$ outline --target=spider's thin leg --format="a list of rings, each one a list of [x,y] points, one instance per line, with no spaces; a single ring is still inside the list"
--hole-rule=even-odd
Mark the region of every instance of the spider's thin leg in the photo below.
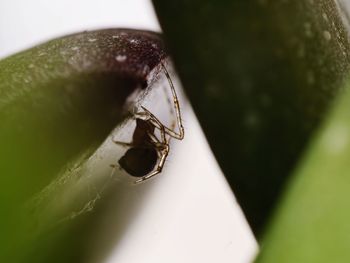
[[[149,120],[152,124],[152,125],[160,130],[161,136],[162,138],[162,142],[165,143],[167,142],[165,135],[166,134],[165,127],[156,116],[152,114],[149,110],[142,106],[141,107],[149,116],[150,117]]]
[[[160,121],[157,117],[146,108],[143,106],[140,107],[144,110],[140,112],[137,114],[141,114],[141,116],[147,116],[147,118],[146,120],[150,121],[154,127],[159,128],[157,129],[162,129],[162,126],[165,127]]]
[[[161,173],[162,170],[164,166],[164,164],[169,152],[169,145],[167,144],[165,144],[163,150],[158,149],[158,153],[161,153],[160,161],[159,162],[156,169],[154,171],[147,175],[135,181],[135,184],[137,184],[149,179],[160,173]]]
[[[165,134],[169,134],[165,132],[167,128],[161,123],[159,119],[146,108],[143,106],[140,107],[144,110],[136,113],[135,113],[134,117],[137,118],[139,118],[143,120],[148,121],[156,128],[161,132],[163,141],[166,141]],[[148,135],[152,136],[151,134]],[[163,135],[164,133],[164,137]]]
[[[172,93],[174,106],[175,109],[177,122],[179,130],[179,133],[175,132],[174,130],[170,129],[167,127],[165,127],[166,133],[175,138],[179,140],[182,140],[184,137],[184,128],[182,123],[180,107],[177,95],[172,81],[168,71],[163,63],[161,63],[163,69],[166,76]]]
[[[166,140],[163,142],[160,141],[159,138],[157,138],[154,134],[148,133],[147,133],[150,137],[152,140],[153,145],[157,148],[157,150],[161,151],[170,146],[167,145],[169,145],[168,140]],[[160,155],[159,157],[161,157]]]
[[[125,147],[132,147],[133,145],[133,143],[131,142],[126,142],[118,141],[113,138],[112,137],[112,141],[116,144],[118,144]]]
[[[114,138],[114,136],[112,136],[112,142],[115,142],[113,143],[118,144],[125,147],[132,147],[133,145],[133,143],[131,142],[127,142],[119,141]],[[135,118],[133,115],[132,118]]]
[[[153,134],[149,132],[147,132],[147,135],[152,139],[152,143],[157,147],[159,147],[165,143],[163,143],[161,142],[158,137]]]

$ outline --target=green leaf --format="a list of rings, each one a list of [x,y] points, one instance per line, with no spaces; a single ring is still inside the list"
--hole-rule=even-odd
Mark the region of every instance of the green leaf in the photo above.
[[[255,233],[260,233],[279,195],[287,177],[293,169],[313,133],[318,126],[349,70],[349,42],[336,2],[327,0],[315,1],[304,0],[296,1],[269,1],[261,0],[229,1],[200,0],[168,2],[153,0],[158,15],[169,47],[182,81],[211,146]]]
[[[272,221],[262,244],[262,252],[257,262],[261,263],[266,262],[315,262],[319,263],[326,262],[348,262],[350,258],[350,252],[348,248],[350,241],[349,231],[350,213],[349,207],[350,193],[350,169],[349,165],[350,157],[350,94],[348,93],[342,97],[313,140],[309,149],[302,163],[289,184],[283,199],[279,204],[277,213]],[[350,82],[348,81],[344,88],[349,90]]]
[[[137,92],[142,94],[151,79],[147,76],[156,67],[165,55],[162,43],[158,34],[151,32],[122,29],[110,29],[83,33],[57,39],[15,55],[0,61],[0,187],[0,262],[16,262],[15,257],[26,258],[24,248],[30,251],[30,246],[40,245],[47,254],[49,245],[45,243],[45,237],[40,244],[26,243],[30,238],[36,225],[33,216],[24,212],[25,203],[56,178],[70,160],[74,167],[92,154],[117,124],[128,115],[128,110],[136,101],[127,101],[128,95]],[[67,206],[86,194],[79,187],[80,181],[75,189],[64,180],[56,184],[65,186],[61,193],[77,192],[74,199],[68,201]],[[42,217],[36,218],[38,225],[45,225],[46,215],[42,212]],[[51,233],[59,239],[68,231]],[[43,259],[33,260],[47,262],[46,253],[39,254]],[[56,196],[57,200],[61,200],[62,196]],[[31,261],[29,256],[25,262]]]

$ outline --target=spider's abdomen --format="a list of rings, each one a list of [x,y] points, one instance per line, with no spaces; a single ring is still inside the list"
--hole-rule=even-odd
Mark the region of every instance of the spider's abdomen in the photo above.
[[[141,177],[146,175],[152,171],[153,171],[158,159],[157,150],[153,148],[143,147],[133,147],[128,150],[125,155],[120,158],[118,162],[121,167],[128,173],[133,176],[137,177]]]

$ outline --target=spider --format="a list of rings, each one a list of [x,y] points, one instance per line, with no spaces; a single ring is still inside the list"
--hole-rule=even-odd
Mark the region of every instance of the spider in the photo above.
[[[113,140],[114,143],[128,147],[130,147],[118,162],[121,168],[131,175],[140,178],[134,182],[139,183],[149,179],[162,171],[164,164],[169,153],[169,141],[171,137],[181,141],[184,137],[184,129],[182,123],[180,108],[176,92],[169,74],[163,63],[161,63],[162,68],[168,81],[171,90],[179,132],[178,133],[162,124],[156,116],[152,114],[149,110],[142,106],[141,107],[142,111],[135,113],[134,117],[136,121],[136,126],[130,143]],[[155,133],[155,129],[159,130],[160,137],[159,139]],[[169,138],[166,137],[167,134]]]

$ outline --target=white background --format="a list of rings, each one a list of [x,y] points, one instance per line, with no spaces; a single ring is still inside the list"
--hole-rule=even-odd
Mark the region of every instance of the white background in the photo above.
[[[72,1],[66,0],[59,1],[37,0],[0,0],[0,58],[7,55],[55,37],[79,31],[110,27],[130,27],[160,31],[160,27],[158,23],[151,4],[149,0],[76,0]]]
[[[163,173],[144,185],[152,184],[152,190],[134,220],[133,224],[126,229],[126,236],[105,255],[103,260],[99,257],[98,261],[111,262],[163,262],[201,263],[212,262],[250,262],[257,250],[257,244],[233,195],[211,152],[189,104],[184,96],[180,94],[180,102],[182,106],[186,132],[185,140],[175,143]],[[113,27],[128,27],[161,31],[150,2],[146,0],[73,0],[50,1],[44,0],[1,0],[0,5],[0,57],[4,57],[52,38],[79,31]],[[109,233],[113,233],[113,223],[108,222]],[[92,253],[91,262],[96,262]],[[110,143],[107,147],[114,148]]]

